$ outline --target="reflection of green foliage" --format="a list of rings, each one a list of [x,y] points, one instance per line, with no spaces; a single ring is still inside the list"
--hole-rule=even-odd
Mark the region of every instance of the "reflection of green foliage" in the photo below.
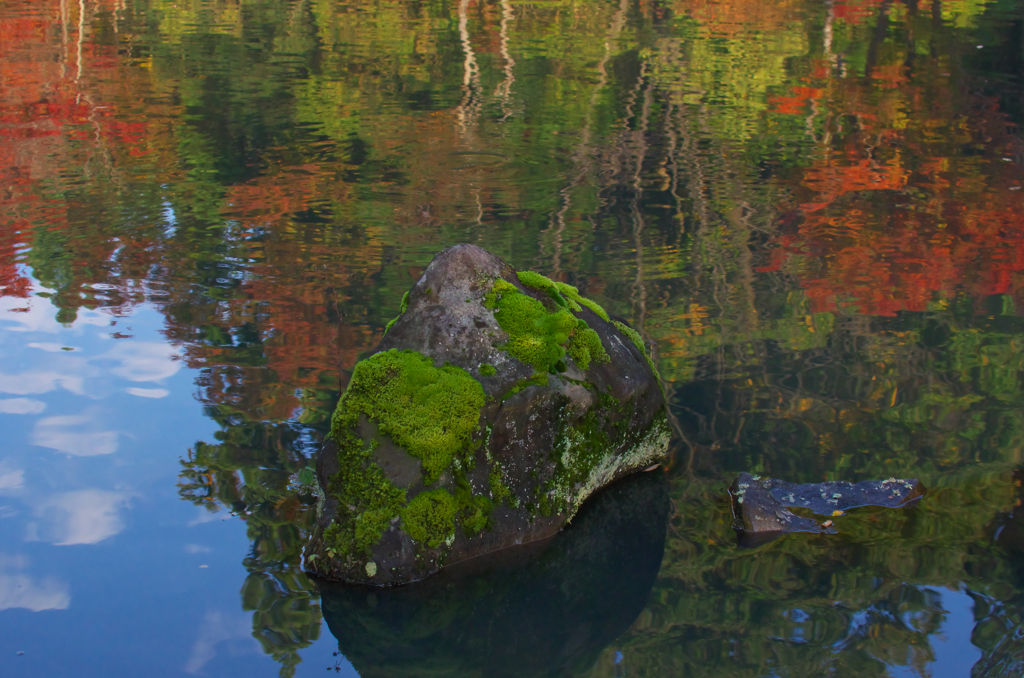
[[[319,638],[321,617],[316,588],[300,569],[300,558],[315,517],[315,497],[305,494],[305,488],[294,488],[290,482],[293,473],[310,463],[300,450],[302,441],[289,426],[246,423],[227,426],[217,434],[221,441],[218,445],[197,444],[188,461],[183,461],[179,491],[183,498],[213,511],[226,507],[244,517],[252,548],[244,564],[249,573],[241,590],[242,609],[253,612],[253,635],[268,654],[281,664],[281,678],[292,676],[301,660],[298,653]]]

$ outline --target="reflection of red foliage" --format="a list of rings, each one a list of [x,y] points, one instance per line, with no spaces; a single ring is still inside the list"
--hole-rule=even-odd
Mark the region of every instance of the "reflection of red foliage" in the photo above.
[[[994,99],[943,94],[943,82],[905,84],[906,67],[900,59],[896,65],[877,65],[871,82],[838,79],[829,81],[827,93],[811,88],[794,88],[792,101],[828,98],[832,120],[845,116],[854,122],[818,153],[810,167],[804,168],[791,213],[800,215],[795,232],[784,227],[769,261],[759,271],[789,270],[797,275],[814,311],[836,311],[845,305],[862,314],[890,316],[900,311],[922,311],[944,302],[961,290],[978,299],[992,294],[1024,295],[1024,191],[1009,189],[1019,187],[1019,166],[1004,159],[1017,155],[1019,143]],[[963,155],[964,144],[970,144],[975,155]],[[863,3],[859,6],[873,10],[877,3]]]
[[[5,225],[0,231],[0,296],[28,298],[31,287],[31,283],[29,279],[21,275],[17,263],[17,249],[22,245],[19,241],[19,232],[28,225],[24,222]]]
[[[864,22],[876,16],[878,11],[878,7],[882,4],[883,0],[837,0],[833,6],[833,11],[835,19],[841,19],[848,23],[856,25]]]
[[[988,189],[971,196],[959,196],[950,182],[925,180],[910,182],[934,197],[920,204],[913,202],[899,189],[907,185],[907,173],[896,165],[874,169],[864,162],[846,166],[815,167],[807,171],[805,185],[815,189],[819,197],[803,206],[804,218],[798,233],[782,239],[783,251],[797,256],[810,256],[820,264],[815,273],[801,274],[801,282],[815,311],[834,310],[846,299],[862,314],[892,315],[901,310],[917,311],[963,287],[977,298],[993,294],[1018,294],[1024,285],[1024,227],[1024,203],[1020,194],[1001,189]],[[764,270],[773,270],[781,264],[777,258]]]
[[[798,86],[792,88],[793,96],[775,96],[769,97],[768,101],[770,108],[770,112],[780,114],[806,114],[809,106],[816,100],[822,97],[823,90],[809,87]]]

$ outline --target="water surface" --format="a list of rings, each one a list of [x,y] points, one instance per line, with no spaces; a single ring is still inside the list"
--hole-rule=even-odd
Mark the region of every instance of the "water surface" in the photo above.
[[[1024,670],[1024,518],[1020,509],[1024,438],[1024,174],[1024,11],[1011,0],[708,0],[644,1],[7,0],[0,5],[0,546],[0,671],[11,676],[68,675],[484,675],[474,657],[502,657],[523,676],[1019,676]],[[632,557],[613,557],[623,506],[647,506],[620,487],[547,551],[467,584],[439,583],[410,609],[401,594],[364,597],[317,589],[298,567],[317,496],[298,476],[314,459],[335,403],[360,355],[372,348],[435,252],[459,241],[477,243],[514,264],[570,283],[635,325],[654,347],[679,430],[660,503]],[[740,470],[800,482],[917,477],[930,489],[918,507],[902,511],[857,510],[836,518],[836,536],[791,535],[754,549],[738,548],[724,489]],[[547,635],[501,635],[509,628],[542,628],[562,594],[561,626]]]

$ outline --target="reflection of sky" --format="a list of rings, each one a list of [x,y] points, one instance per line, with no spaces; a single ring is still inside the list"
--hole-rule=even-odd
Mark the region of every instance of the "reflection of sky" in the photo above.
[[[43,298],[0,298],[0,494],[0,626],[0,676],[68,675],[95,676],[126,675],[277,675],[279,668],[252,637],[251,616],[241,610],[239,591],[246,573],[241,563],[249,548],[244,524],[227,514],[210,515],[177,497],[178,461],[197,440],[212,440],[213,426],[192,396],[194,376],[160,334],[162,316],[146,308],[125,319],[83,309],[72,327],[63,327],[54,319],[55,309]],[[296,675],[320,674],[335,663],[333,639],[329,637],[302,653],[306,659]],[[112,339],[115,332],[131,335],[129,339]]]
[[[981,651],[971,643],[971,635],[974,625],[973,601],[965,591],[959,591],[930,589],[941,602],[941,607],[945,612],[943,621],[938,634],[932,634],[929,638],[935,661],[929,665],[932,678],[957,678],[970,676],[972,668],[981,657]],[[910,678],[918,676],[909,666],[890,666],[890,673],[896,678]]]

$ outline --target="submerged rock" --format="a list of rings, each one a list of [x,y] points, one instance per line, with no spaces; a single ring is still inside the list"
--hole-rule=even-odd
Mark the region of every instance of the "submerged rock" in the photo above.
[[[665,473],[643,473],[626,478],[597,493],[566,528],[548,541],[448,568],[425,581],[406,586],[380,589],[336,582],[318,581],[324,620],[338,642],[339,650],[363,678],[420,676],[559,677],[588,673],[604,648],[625,632],[644,609],[662,562],[669,510],[668,485]]]
[[[318,520],[306,552],[306,570],[328,578],[385,586],[418,580],[452,563],[556,534],[592,492],[651,463],[665,453],[669,439],[663,396],[651,361],[638,334],[570,286],[531,272],[519,272],[477,246],[457,245],[438,254],[402,302],[402,314],[392,322],[372,355],[356,365],[349,386],[339,403],[316,471],[321,490]]]
[[[742,540],[748,543],[759,543],[784,533],[794,532],[835,533],[829,521],[823,524],[814,519],[794,514],[789,508],[800,508],[822,516],[837,516],[850,509],[867,506],[894,508],[905,506],[923,496],[923,487],[917,479],[907,480],[892,478],[882,481],[865,481],[854,484],[843,480],[799,485],[771,478],[762,478],[741,472],[730,488],[734,518]]]

